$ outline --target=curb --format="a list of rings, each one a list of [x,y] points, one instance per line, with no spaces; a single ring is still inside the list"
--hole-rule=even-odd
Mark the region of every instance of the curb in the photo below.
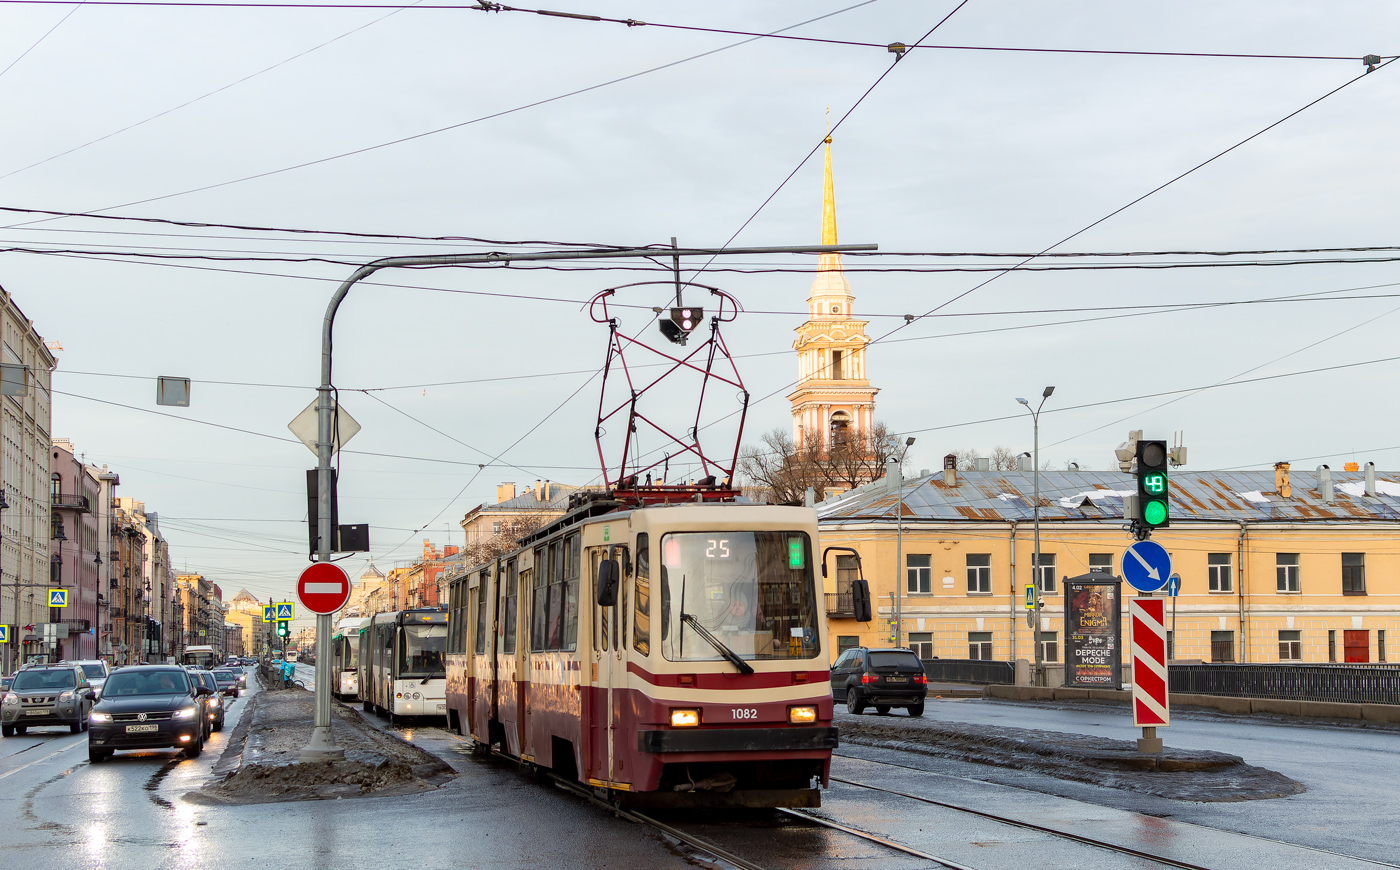
[[[1172,706],[1201,708],[1232,715],[1264,715],[1280,717],[1363,721],[1369,723],[1400,724],[1400,705],[1362,703],[1322,702],[1177,693],[1171,693]],[[1013,701],[1102,701],[1131,704],[1131,692],[1099,689],[1048,688],[1021,686],[988,686],[983,689],[983,698]]]
[[[238,723],[230,734],[228,743],[217,761],[211,769],[211,775],[221,782],[241,769],[243,762],[243,754],[261,693],[248,695],[248,705]]]

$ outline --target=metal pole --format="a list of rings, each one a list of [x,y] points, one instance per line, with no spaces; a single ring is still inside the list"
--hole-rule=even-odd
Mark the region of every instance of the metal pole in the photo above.
[[[901,476],[899,494],[897,505],[897,537],[896,594],[894,647],[899,648],[902,634],[902,603],[903,587],[907,580],[907,571],[904,567],[902,553],[902,464],[897,470]]]

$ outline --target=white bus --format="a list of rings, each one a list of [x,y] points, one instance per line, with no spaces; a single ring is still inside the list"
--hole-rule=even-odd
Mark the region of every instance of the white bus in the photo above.
[[[398,717],[446,716],[445,659],[448,634],[448,614],[440,609],[421,609],[381,613],[374,616],[360,636],[360,694],[365,710],[372,710],[388,717],[392,724]]]
[[[335,682],[331,693],[342,699],[354,699],[359,697],[359,655],[361,630],[369,625],[370,620],[358,617],[343,618],[336,626],[332,638],[331,653],[332,671]]]
[[[214,648],[208,645],[195,645],[186,647],[181,654],[181,664],[188,666],[194,666],[206,669],[211,669],[217,665],[223,664],[223,659],[216,655]]]

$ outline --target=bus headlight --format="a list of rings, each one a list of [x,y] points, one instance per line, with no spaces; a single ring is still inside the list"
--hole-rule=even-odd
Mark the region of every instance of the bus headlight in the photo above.
[[[700,725],[700,711],[697,709],[672,709],[670,712],[670,720],[672,727],[694,727]]]
[[[788,716],[790,724],[811,724],[815,722],[817,717],[817,711],[815,706],[796,706],[788,708]]]

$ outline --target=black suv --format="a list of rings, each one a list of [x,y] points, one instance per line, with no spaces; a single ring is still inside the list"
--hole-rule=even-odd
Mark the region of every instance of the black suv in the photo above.
[[[17,673],[0,706],[0,733],[7,737],[25,733],[28,727],[47,725],[67,725],[74,734],[86,730],[88,723],[88,712],[92,705],[93,692],[81,667],[69,664],[45,666],[28,666]]]
[[[126,667],[112,673],[105,684],[99,702],[91,709],[89,737],[89,761],[96,763],[120,749],[167,748],[182,749],[189,758],[201,754],[207,732],[206,698],[215,691],[201,685],[196,677],[178,666],[145,665]]]
[[[831,671],[831,683],[834,700],[845,700],[848,711],[858,715],[864,712],[867,705],[874,706],[878,713],[885,714],[893,707],[905,707],[910,716],[922,716],[927,692],[927,678],[922,663],[911,649],[871,649],[857,647],[846,650],[833,665]]]

